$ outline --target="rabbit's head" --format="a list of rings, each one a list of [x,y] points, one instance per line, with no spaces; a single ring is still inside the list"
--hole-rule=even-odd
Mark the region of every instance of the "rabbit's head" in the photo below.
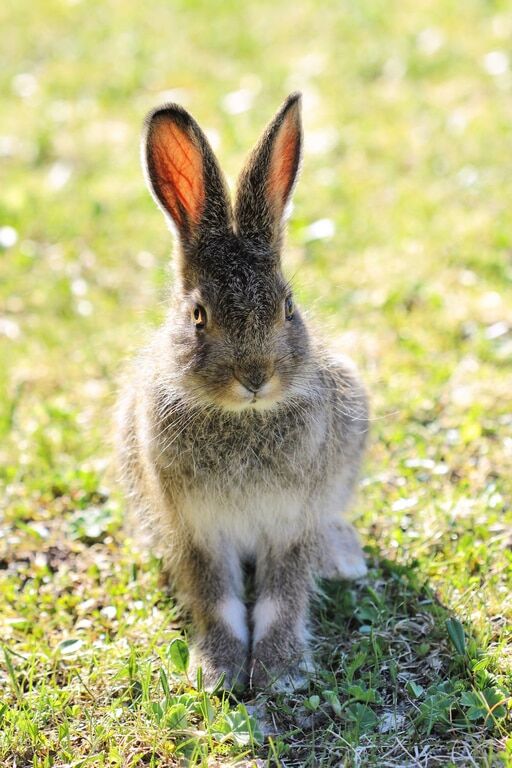
[[[196,122],[184,109],[176,105],[166,105],[155,110],[147,118],[143,146],[143,158],[149,187],[158,204],[177,231],[179,244],[175,304],[168,326],[170,350],[161,349],[162,356],[173,353],[174,375],[179,377],[181,388],[195,398],[231,410],[250,408],[267,409],[299,392],[304,388],[309,346],[307,333],[299,312],[294,305],[289,284],[283,277],[280,260],[283,220],[300,164],[301,142],[300,96],[294,93],[287,100],[267,128],[251,155],[239,179],[234,208],[232,208],[224,178],[208,141]]]

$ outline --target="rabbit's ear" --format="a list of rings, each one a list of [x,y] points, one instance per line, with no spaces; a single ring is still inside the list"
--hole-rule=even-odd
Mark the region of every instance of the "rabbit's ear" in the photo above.
[[[156,109],[146,117],[142,151],[148,184],[158,204],[174,223],[184,245],[189,245],[196,241],[202,232],[210,229],[221,230],[231,225],[232,212],[223,176],[212,150],[204,134],[194,119],[181,106],[170,104]]]
[[[301,94],[295,93],[290,95],[269,125],[253,151],[239,179],[235,210],[235,219],[237,230],[242,236],[268,243],[275,246],[279,246],[283,216],[293,189],[300,163],[302,138],[301,115]]]

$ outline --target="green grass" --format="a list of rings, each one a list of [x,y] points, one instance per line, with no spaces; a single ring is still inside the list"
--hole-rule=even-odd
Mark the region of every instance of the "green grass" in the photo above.
[[[1,231],[0,261],[0,639],[4,649],[0,670],[0,764],[22,767],[224,765],[239,760],[249,766],[512,766],[511,548],[512,424],[512,77],[510,4],[496,0],[390,2],[382,0],[271,2],[175,2],[7,0],[0,11],[3,33],[0,71],[2,183],[0,222]],[[137,155],[140,124],[147,109],[169,98],[181,101],[211,133],[224,167],[233,179],[249,147],[290,89],[304,91],[306,155],[290,226],[286,264],[300,297],[340,348],[355,357],[373,402],[372,441],[354,514],[364,538],[372,570],[363,585],[327,585],[315,609],[318,673],[305,694],[237,701],[196,691],[187,677],[182,620],[158,586],[158,564],[137,550],[121,528],[123,504],[111,469],[110,412],[122,363],[163,316],[171,239],[143,184]]]

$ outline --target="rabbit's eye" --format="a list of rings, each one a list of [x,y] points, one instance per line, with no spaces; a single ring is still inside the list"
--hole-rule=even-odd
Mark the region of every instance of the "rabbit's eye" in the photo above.
[[[197,330],[204,330],[206,323],[206,311],[203,306],[197,304],[194,308],[192,314],[193,321],[195,326]]]
[[[285,316],[286,320],[290,320],[293,318],[294,312],[294,306],[292,298],[289,295],[285,300],[284,308],[285,310]]]

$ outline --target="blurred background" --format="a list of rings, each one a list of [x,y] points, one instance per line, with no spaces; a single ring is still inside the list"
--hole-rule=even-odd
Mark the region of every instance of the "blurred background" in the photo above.
[[[445,603],[480,627],[506,667],[510,598],[512,290],[512,8],[507,1],[393,0],[206,2],[198,0],[139,3],[132,0],[7,0],[1,6],[0,389],[1,566],[13,596],[20,585],[83,545],[102,541],[108,569],[125,568],[131,557],[124,552],[119,527],[121,505],[111,473],[110,412],[121,365],[164,314],[172,239],[145,187],[139,163],[139,137],[145,112],[161,102],[176,101],[185,106],[205,129],[230,181],[234,182],[246,154],[290,90],[303,91],[306,155],[290,221],[285,268],[303,305],[308,306],[336,345],[356,359],[372,396],[374,422],[372,444],[355,513],[370,551],[399,562],[414,563]],[[26,649],[32,641],[15,633],[38,617],[60,588],[49,575],[46,598],[34,595],[6,602],[6,636]],[[44,643],[72,628],[75,620],[49,613]]]

